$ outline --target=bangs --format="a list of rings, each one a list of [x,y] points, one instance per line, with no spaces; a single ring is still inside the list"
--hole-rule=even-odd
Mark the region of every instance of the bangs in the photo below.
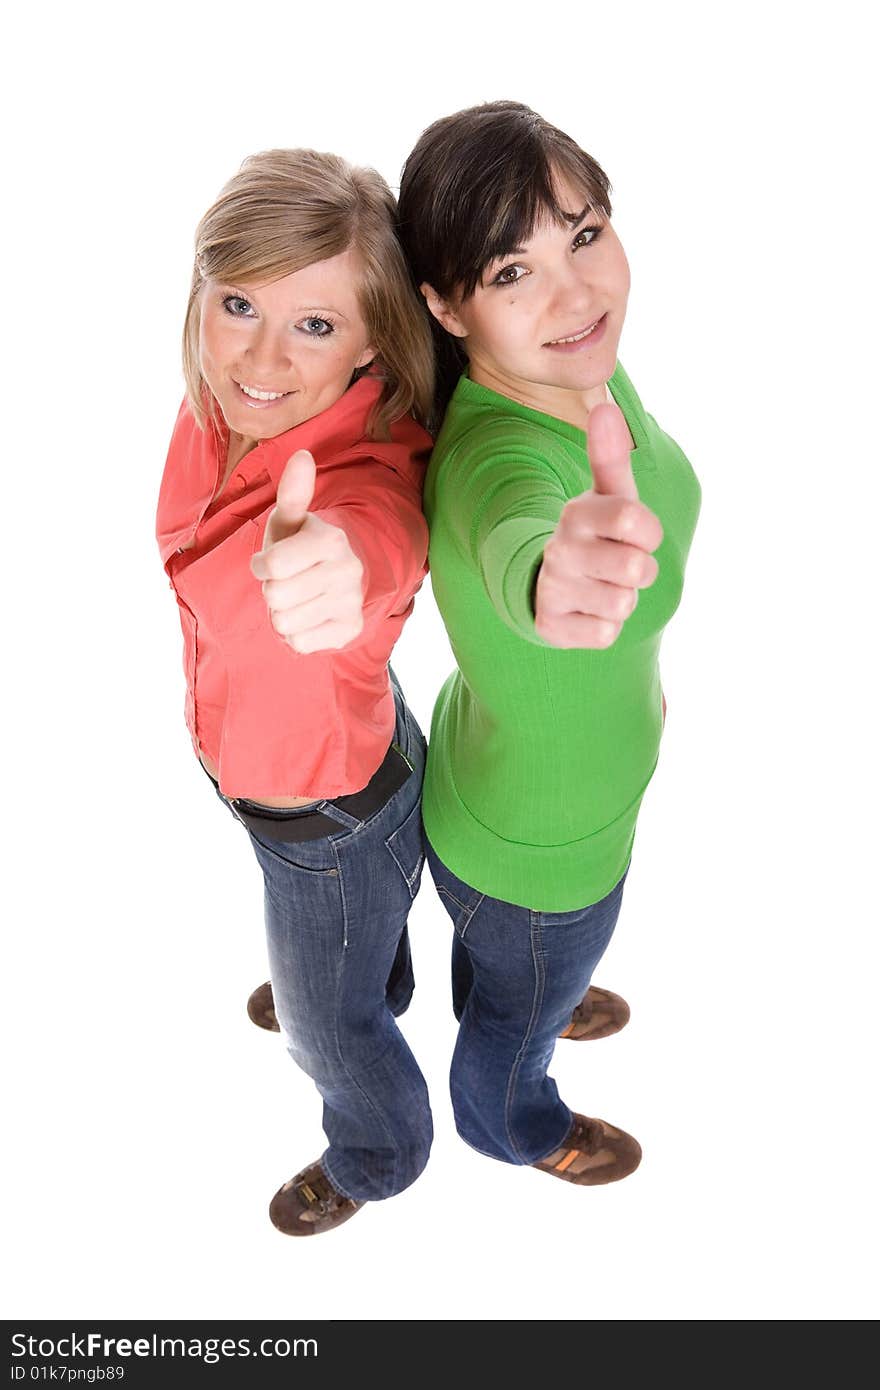
[[[405,162],[401,177],[397,227],[415,285],[426,292],[429,287],[448,303],[471,298],[489,265],[530,242],[539,223],[550,221],[561,227],[574,227],[590,214],[603,223],[611,220],[610,181],[600,165],[571,137],[522,103],[501,100],[470,107],[434,122],[422,134]],[[439,366],[433,416],[438,422],[467,363],[467,353],[460,339],[445,331],[427,308]]]
[[[466,300],[473,295],[487,266],[498,259],[507,257],[530,240],[540,222],[549,220],[561,227],[579,225],[590,213],[604,220],[611,216],[608,181],[587,154],[579,150],[548,149],[544,142],[532,139],[518,149],[507,151],[479,173],[479,192],[466,223],[460,218],[444,239],[443,276],[446,297],[455,290]],[[575,192],[575,206],[562,205],[560,185],[563,181]],[[572,200],[569,192],[564,203]]]
[[[352,246],[352,228],[343,224],[314,229],[300,219],[300,225],[290,225],[293,220],[288,213],[286,223],[279,228],[279,218],[271,209],[267,214],[253,213],[250,225],[236,229],[235,235],[222,232],[214,237],[203,236],[197,266],[203,277],[225,282],[238,282],[256,285],[270,283],[346,251]]]
[[[194,264],[183,332],[183,364],[189,405],[201,429],[216,421],[217,404],[206,388],[201,369],[199,340],[202,290],[207,279],[246,289],[273,282],[348,251],[354,252],[353,285],[377,358],[372,373],[381,377],[382,390],[368,423],[369,437],[387,439],[392,422],[411,412],[424,424],[430,417],[434,383],[434,368],[430,329],[395,233],[396,203],[386,182],[374,169],[351,165],[336,155],[298,148],[270,150],[248,157],[204,215],[196,228]]]

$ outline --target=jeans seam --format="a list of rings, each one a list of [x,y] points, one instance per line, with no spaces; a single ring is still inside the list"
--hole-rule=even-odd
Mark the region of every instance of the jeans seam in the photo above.
[[[340,1065],[349,1081],[359,1092],[367,1106],[375,1116],[384,1132],[391,1150],[395,1150],[395,1139],[383,1115],[351,1069],[344,1055],[339,1033],[338,1022],[341,1010],[340,998],[342,989],[343,973],[346,963],[346,952],[348,940],[348,918],[344,886],[344,878],[338,856],[334,846],[334,854],[339,865],[339,882],[343,908],[344,933],[343,938],[343,950],[340,956],[337,972],[334,1017],[334,1041]],[[395,1156],[392,1186],[396,1187],[399,1175],[399,1162]]]
[[[531,1013],[524,1037],[512,1065],[505,1100],[505,1129],[510,1147],[522,1164],[529,1162],[524,1156],[514,1136],[511,1124],[511,1116],[516,1085],[527,1048],[534,1035],[543,1001],[545,974],[541,960],[541,931],[540,914],[530,909],[529,913],[530,925],[530,941],[535,972],[535,994]]]
[[[456,923],[456,929],[461,940],[464,941],[466,934],[476,912],[483,902],[485,898],[485,894],[481,894],[478,899],[470,909],[464,908],[465,915],[461,922],[460,928]]]
[[[435,885],[438,897],[446,896],[463,912],[467,911],[466,905],[461,902],[445,885]]]
[[[396,829],[384,838],[385,847],[391,855],[405,882],[411,898],[416,897],[412,887],[417,881],[421,873],[425,859],[424,849],[420,850],[418,859],[411,874],[407,873],[405,866],[390,843],[403,829],[414,815],[421,816],[420,799],[420,794],[410,810]]]
[[[343,957],[348,945],[348,917],[345,887],[345,878],[343,874],[340,858],[335,844],[331,839],[329,843],[337,866],[336,870],[340,893],[343,923]]]
[[[453,929],[462,941],[465,936],[469,926],[476,912],[485,900],[485,894],[480,894],[477,900],[469,907],[463,903],[444,885],[435,883],[435,887],[439,899],[442,903],[445,897],[451,900],[460,910],[459,914],[453,918]]]
[[[423,867],[425,855],[421,853],[414,869],[411,875],[407,875],[403,866],[394,851],[390,846],[386,846],[394,859],[412,896],[412,889]]]

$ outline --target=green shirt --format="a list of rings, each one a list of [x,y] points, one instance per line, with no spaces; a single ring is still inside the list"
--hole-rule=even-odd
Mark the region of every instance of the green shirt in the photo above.
[[[665,537],[655,555],[660,569],[610,649],[556,649],[536,634],[530,596],[546,541],[554,531],[564,503],[592,486],[584,430],[517,403],[462,376],[451,401],[426,474],[424,506],[431,532],[429,556],[432,586],[458,666],[442,687],[433,712],[423,797],[423,820],[431,846],[452,872],[480,892],[539,911],[566,912],[597,902],[613,888],[629,864],[639,806],[657,762],[662,728],[662,696],[657,658],[663,629],[680,602],[686,560],[700,508],[700,484],[680,447],[648,416],[619,361],[609,385],[636,442],[631,463],[640,498],[661,520]]]

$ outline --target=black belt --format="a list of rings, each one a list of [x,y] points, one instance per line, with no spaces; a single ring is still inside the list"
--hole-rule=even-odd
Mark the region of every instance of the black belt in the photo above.
[[[226,798],[238,818],[249,828],[277,841],[292,843],[317,839],[347,829],[342,823],[320,812],[294,808],[269,808],[242,798]],[[413,770],[413,766],[400,747],[392,742],[383,761],[365,788],[358,792],[333,799],[331,804],[361,821],[383,807],[394,793],[402,786]],[[217,781],[210,779],[219,791]]]

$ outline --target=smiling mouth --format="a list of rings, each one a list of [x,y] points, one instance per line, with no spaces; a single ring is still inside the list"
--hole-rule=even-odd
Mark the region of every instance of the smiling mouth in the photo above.
[[[286,397],[291,392],[280,392],[272,391],[238,382],[236,384],[241,392],[250,399],[264,403],[272,402]]]
[[[603,321],[606,315],[602,316],[574,334],[548,341],[544,346],[551,346],[576,343],[582,341],[591,335],[599,326]]]

